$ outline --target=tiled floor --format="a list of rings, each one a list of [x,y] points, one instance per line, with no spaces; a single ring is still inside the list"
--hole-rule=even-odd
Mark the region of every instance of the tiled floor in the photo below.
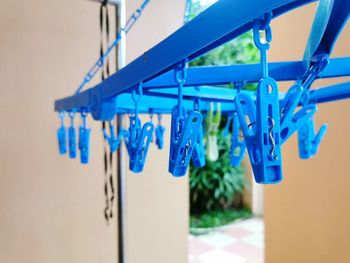
[[[244,220],[218,229],[213,231],[208,234],[199,236],[189,236],[189,263],[264,263],[264,226],[262,218],[253,218],[251,219]]]

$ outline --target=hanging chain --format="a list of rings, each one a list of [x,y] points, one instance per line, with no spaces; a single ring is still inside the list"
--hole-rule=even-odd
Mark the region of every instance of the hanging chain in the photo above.
[[[102,69],[105,63],[111,52],[119,43],[123,37],[124,33],[126,35],[131,29],[142,14],[143,11],[146,7],[150,0],[144,0],[144,1],[140,7],[135,11],[128,20],[124,28],[123,28],[119,31],[115,40],[114,41],[99,58],[91,68],[85,76],[82,82],[79,86],[75,93],[76,94],[80,93],[85,86],[90,82],[97,73],[98,71]],[[106,1],[105,1],[101,4],[107,5]],[[107,42],[107,46],[108,44],[110,42]]]

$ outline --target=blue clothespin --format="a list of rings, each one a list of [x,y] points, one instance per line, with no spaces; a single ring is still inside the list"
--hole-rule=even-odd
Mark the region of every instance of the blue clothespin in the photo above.
[[[64,119],[65,113],[60,111],[59,116],[61,123],[61,125],[59,129],[57,131],[57,136],[59,149],[59,153],[62,155],[67,153],[67,142],[66,133],[66,129],[64,125]]]
[[[138,103],[142,95],[142,84],[140,84],[138,88],[138,96],[136,95],[136,91],[134,90],[132,95],[135,103],[135,116],[130,116],[130,126],[125,141],[129,156],[129,169],[135,173],[139,173],[143,170],[144,166],[150,143],[151,142],[154,129],[153,123],[149,122],[145,123],[141,129],[141,122],[138,116]]]
[[[281,129],[281,144],[285,143],[289,137],[297,131],[315,114],[317,110],[315,105],[304,105],[299,111],[295,112],[295,111],[299,104],[301,100],[304,93],[304,88],[299,84],[295,84],[290,88],[285,96],[285,98],[281,101],[280,105],[280,109],[281,115],[280,113]]]
[[[69,112],[69,116],[71,123],[70,121],[70,126],[68,130],[68,134],[69,150],[69,157],[73,159],[74,158],[76,158],[76,134],[74,124],[75,111],[71,111]]]
[[[199,129],[196,141],[194,147],[192,155],[192,162],[195,167],[200,168],[206,166],[205,149],[203,141],[203,128],[202,123],[199,128]]]
[[[80,158],[80,162],[83,164],[87,164],[89,161],[90,141],[90,135],[91,129],[86,127],[86,122],[87,112],[83,110],[84,111],[81,111],[82,124],[81,125],[79,128],[79,142]]]
[[[155,127],[156,144],[157,145],[159,149],[163,149],[164,145],[164,139],[165,127],[162,126],[161,121],[162,117],[161,114],[158,114],[158,124],[156,128]]]
[[[299,129],[298,133],[299,155],[301,159],[308,159],[316,155],[319,148],[320,144],[324,137],[328,127],[326,124],[322,125],[318,132],[316,134],[315,129],[315,127],[313,118],[309,118],[307,122]]]
[[[150,122],[154,125],[153,122],[154,112],[153,114],[153,109],[149,109]],[[154,138],[153,134],[151,138],[151,142],[152,144],[154,140],[153,136]]]
[[[120,129],[118,136],[116,136],[115,129],[114,125],[113,125],[112,121],[109,121],[109,127],[110,135],[108,135],[106,130],[104,129],[102,129],[104,136],[104,137],[107,141],[110,147],[110,151],[113,153],[116,152],[119,147],[120,147],[122,139],[123,139],[126,134],[126,130],[122,129]]]
[[[177,64],[174,70],[175,76],[175,80],[178,85],[178,104],[172,110],[170,146],[169,166],[168,171],[173,175],[177,177],[184,176],[189,164],[202,120],[202,115],[197,111],[192,111],[187,117],[185,109],[183,106],[182,90],[186,77],[186,61],[182,61],[184,62]]]
[[[266,184],[277,183],[282,180],[281,146],[280,137],[280,120],[279,99],[277,83],[271,78],[268,75],[267,51],[270,47],[269,43],[272,39],[271,29],[269,24],[273,15],[270,12],[261,19],[254,21],[253,30],[254,43],[260,51],[262,71],[262,78],[258,84],[257,91],[256,105],[251,97],[240,92],[235,99],[235,104],[238,116],[242,127],[242,131],[245,139],[256,182]],[[266,42],[264,44],[260,38],[260,29],[265,31]]]
[[[233,123],[232,125],[233,119],[233,115],[227,115],[227,119],[225,127],[223,131],[223,136],[226,137],[229,135],[230,131],[230,127],[232,127]]]
[[[238,115],[235,111],[231,117],[230,115],[230,119],[233,121],[232,128],[231,142],[230,153],[230,164],[236,167],[240,165],[244,157],[246,148],[246,144],[242,137],[241,139],[240,136],[240,124]]]
[[[206,165],[205,150],[203,139],[203,126],[201,122],[200,125],[197,137],[195,143],[192,155],[192,162],[195,167],[200,168],[205,166]],[[195,101],[194,110],[199,112],[199,102],[197,98]]]
[[[195,111],[190,113],[185,119],[183,115],[178,114],[178,108],[174,106],[172,113],[171,136],[170,147],[169,168],[169,172],[173,175],[177,177],[185,175],[188,166],[191,158],[194,147],[202,121],[202,117],[200,113]],[[186,121],[182,124],[184,120]]]
[[[138,173],[142,171],[144,166],[145,161],[151,140],[152,135],[154,127],[152,123],[148,122],[144,124],[141,129],[141,122],[139,118],[136,119],[136,116],[130,116],[130,126],[125,141],[129,156],[129,169],[135,173]]]

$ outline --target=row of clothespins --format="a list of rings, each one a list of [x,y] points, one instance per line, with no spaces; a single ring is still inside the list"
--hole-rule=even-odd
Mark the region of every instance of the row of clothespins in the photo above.
[[[319,73],[328,62],[328,58],[314,63],[304,81],[299,82],[292,86],[281,101],[276,81],[269,76],[267,53],[272,36],[270,25],[273,13],[269,13],[254,21],[253,30],[254,43],[260,52],[260,60],[262,76],[257,86],[256,96],[241,92],[239,87],[234,102],[234,111],[227,117],[226,134],[232,125],[230,160],[232,165],[239,165],[247,149],[256,182],[267,184],[276,183],[282,181],[282,160],[281,147],[294,133],[298,132],[299,154],[301,158],[308,159],[316,154],[321,141],[328,127],[324,124],[316,134],[313,119],[317,110],[316,106],[309,101],[310,93],[309,88]],[[183,88],[187,75],[187,59],[176,64],[174,71],[174,78],[178,88],[178,103],[171,110],[171,124],[170,147],[168,171],[175,176],[184,176],[192,158],[194,166],[201,167],[205,165],[205,146],[203,142],[203,119],[198,98],[194,98],[194,106],[192,111],[187,111],[183,105]],[[118,147],[123,137],[129,154],[129,169],[136,173],[142,171],[144,166],[149,147],[153,137],[154,127],[153,122],[147,122],[142,125],[139,116],[139,106],[143,91],[143,84],[141,83],[131,91],[136,108],[130,118],[130,125],[128,130],[122,130],[116,138],[111,124],[109,136],[104,130],[106,140],[110,143],[112,152]],[[212,149],[217,145],[215,137],[220,121],[218,115],[213,116],[213,106],[207,114],[206,131],[206,149]],[[91,114],[98,120],[110,119],[114,117],[116,104],[112,99],[108,101],[101,101],[92,108]],[[86,128],[86,112],[81,112],[83,121],[79,131],[79,149],[81,153],[81,162],[85,164],[88,160],[88,153],[90,130]],[[75,157],[75,131],[73,125],[74,112],[68,112],[71,119],[71,126],[68,130],[68,142],[71,158]],[[64,113],[60,113],[61,121],[61,128],[57,131],[61,154],[66,152],[66,136],[62,117]],[[217,159],[217,151],[211,151],[207,155],[209,159],[213,160]],[[156,136],[163,138],[165,129],[156,129]],[[265,39],[263,42],[260,35],[261,30],[265,32]],[[99,102],[98,97],[98,89],[95,102]],[[240,136],[242,130],[244,141]]]
[[[153,119],[154,113],[150,113],[150,122],[146,122],[142,127],[140,118],[136,119],[136,115],[130,114],[129,117],[130,127],[126,129],[120,126],[117,134],[115,126],[112,121],[107,122],[109,128],[102,128],[104,138],[108,143],[110,147],[110,152],[114,153],[118,150],[123,140],[124,141],[130,157],[130,170],[136,173],[142,171],[145,161],[150,143],[154,141],[159,150],[164,148],[164,142],[165,128],[162,124],[162,115],[157,113],[158,122],[154,128]],[[77,150],[80,150],[80,160],[83,165],[89,163],[89,155],[90,135],[91,129],[86,127],[86,113],[81,113],[82,122],[79,128],[78,147],[76,141],[77,139],[74,121],[77,111],[72,111],[67,114],[70,120],[70,125],[67,129],[64,124],[65,112],[58,113],[61,123],[60,127],[57,131],[58,144],[60,154],[69,154],[69,157],[73,159],[77,157]],[[201,123],[198,129],[198,134],[193,144],[193,153],[191,157],[194,166],[199,167],[203,167],[206,163],[206,159],[213,161],[217,160],[219,156],[217,142],[217,136],[221,118],[220,104],[219,102],[214,116],[214,103],[210,104],[211,109],[207,114],[205,131]],[[235,121],[236,133],[238,132],[238,122]],[[237,166],[241,162],[233,161],[232,164]],[[228,136],[228,125],[224,136]],[[235,140],[232,140],[232,147],[235,147]],[[208,147],[205,147],[205,140]],[[244,149],[240,152],[244,153]],[[204,140],[204,133],[206,134]]]
[[[178,115],[178,107],[174,107],[172,115],[172,123],[169,162],[169,171],[175,176],[185,175],[190,159],[195,167],[205,167],[206,160],[215,161],[219,158],[218,154],[217,137],[221,120],[220,104],[218,103],[214,113],[214,103],[210,103],[210,109],[206,114],[206,121],[204,122],[200,110],[198,100],[194,104],[194,111],[188,113],[184,110],[182,115]],[[316,111],[316,107],[311,104],[294,113],[302,94],[302,89],[300,85],[294,85],[280,103],[280,138],[275,137],[275,143],[282,144],[297,130],[299,135],[299,153],[301,158],[307,159],[315,155],[326,130],[326,125],[322,126],[319,132],[315,134],[313,115]],[[124,140],[130,158],[129,167],[131,171],[137,173],[143,170],[150,143],[154,141],[159,149],[163,149],[165,128],[162,124],[162,115],[158,113],[158,124],[154,128],[152,112],[150,116],[150,121],[142,125],[140,119],[134,114],[129,116],[130,124],[128,130],[121,127],[116,135],[116,128],[112,121],[108,122],[108,130],[102,129],[104,137],[110,147],[110,152],[115,152]],[[226,138],[230,134],[230,163],[234,166],[239,166],[245,154],[247,147],[252,161],[252,166],[259,164],[259,156],[255,151],[259,151],[259,145],[255,104],[251,97],[241,94],[236,99],[236,111],[227,114],[227,119],[223,134]],[[76,141],[76,131],[74,125],[74,119],[77,112],[72,111],[67,114],[70,120],[70,125],[67,129],[64,125],[65,112],[59,114],[61,125],[57,133],[60,154],[69,153],[69,158],[77,158],[77,148],[80,152],[80,161],[84,164],[89,162],[90,128],[86,127],[87,112],[80,112],[82,121],[79,130],[78,145]],[[266,132],[262,144],[267,145],[272,144],[269,140],[270,134]],[[259,175],[259,170],[255,170],[254,174]],[[266,147],[269,152],[271,147]]]

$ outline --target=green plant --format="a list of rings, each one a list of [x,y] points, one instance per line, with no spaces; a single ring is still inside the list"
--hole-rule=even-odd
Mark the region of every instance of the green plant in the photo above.
[[[222,128],[226,122],[226,117],[223,116],[220,126],[217,132],[219,152],[219,159],[215,162],[211,162],[207,160],[207,165],[202,168],[197,168],[190,165],[190,214],[196,216],[210,212],[221,212],[230,208],[242,209],[242,194],[243,190],[247,185],[242,167],[232,167],[229,162],[229,153],[230,143],[229,138],[225,138],[222,133]],[[190,63],[191,66],[228,65],[246,63],[255,63],[259,61],[259,53],[253,43],[251,32],[247,32],[234,40],[227,43],[200,57]],[[190,18],[193,18],[207,7],[201,0],[193,0],[192,11]],[[257,86],[253,84],[248,84],[243,88],[254,90]],[[227,85],[226,88],[232,88],[234,85]]]
[[[231,207],[242,208],[241,198],[241,194],[246,184],[246,180],[243,171],[243,167],[234,167],[229,164],[229,140],[223,136],[222,132],[219,132],[218,140],[219,158],[217,161],[213,162],[207,160],[207,165],[203,168],[197,168],[191,165],[190,168],[190,210],[191,214],[199,214],[210,211],[226,209]]]

